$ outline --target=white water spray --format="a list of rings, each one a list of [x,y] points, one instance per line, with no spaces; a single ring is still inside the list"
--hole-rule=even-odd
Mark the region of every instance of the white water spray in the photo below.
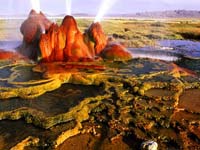
[[[71,15],[71,9],[72,1],[70,0],[65,0],[66,2],[66,13],[67,15]]]
[[[31,0],[31,5],[33,10],[34,10],[38,13],[40,13],[40,0]]]
[[[114,4],[117,0],[103,0],[102,4],[100,6],[97,16],[95,18],[94,22],[100,22],[101,21],[103,17]]]

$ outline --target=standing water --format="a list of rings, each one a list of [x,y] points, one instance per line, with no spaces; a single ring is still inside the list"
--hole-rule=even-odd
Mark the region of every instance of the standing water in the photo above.
[[[163,47],[167,47],[172,49],[171,51],[175,53],[177,53],[181,54],[186,57],[198,59],[200,58],[200,43],[199,41],[183,40],[161,40],[163,41],[159,41],[159,44],[161,48]]]
[[[183,58],[198,59],[200,59],[200,42],[196,41],[184,40],[160,40],[162,41],[158,41],[158,46],[153,47],[149,46],[144,47],[140,48],[129,48],[129,49],[133,55],[134,58],[149,58],[162,60],[169,61],[176,61]]]

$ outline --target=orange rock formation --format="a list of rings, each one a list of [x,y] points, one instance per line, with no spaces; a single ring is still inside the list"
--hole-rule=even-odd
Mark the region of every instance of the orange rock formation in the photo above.
[[[99,55],[106,46],[107,44],[107,38],[100,24],[101,23],[96,22],[98,23],[93,23],[89,28],[87,32],[88,35],[90,40],[94,42],[94,53],[95,55]]]
[[[43,61],[47,62],[60,61],[79,61],[86,58],[87,59],[91,59],[92,57],[89,51],[88,47],[84,41],[84,37],[82,33],[78,30],[77,24],[75,20],[72,16],[66,16],[63,21],[60,27],[58,25],[54,24],[50,27],[49,31],[41,36],[40,45],[41,52],[43,60]]]
[[[120,45],[112,45],[108,43],[107,37],[103,31],[102,27],[101,27],[100,23],[92,23],[88,30],[82,34],[79,30],[75,19],[71,16],[66,16],[63,20],[61,25],[59,27],[56,23],[52,23],[41,13],[37,14],[33,9],[29,15],[28,19],[24,21],[24,22],[21,26],[20,30],[23,35],[23,44],[20,46],[19,51],[22,54],[33,60],[37,60],[39,52],[41,53],[42,62],[64,62],[71,61],[75,62],[80,61],[89,61],[93,60],[97,57],[114,58],[126,59],[132,57],[125,49],[125,48]]]
[[[128,52],[125,47],[117,43],[110,43],[108,44],[107,44],[106,48],[101,52],[100,56],[105,59],[112,60],[130,60],[132,57],[131,53]]]

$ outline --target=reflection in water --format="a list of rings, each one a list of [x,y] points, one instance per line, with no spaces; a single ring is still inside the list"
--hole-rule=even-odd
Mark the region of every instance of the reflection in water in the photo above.
[[[187,40],[163,40],[159,42],[159,45],[162,47],[168,47],[173,48],[173,52],[181,54],[186,57],[195,58],[200,58],[200,42]]]
[[[181,56],[175,53],[162,50],[152,50],[152,48],[147,47],[145,48],[131,48],[129,49],[132,54],[133,58],[148,58],[161,60],[168,61],[176,61],[181,58]]]
[[[128,49],[132,52],[134,58],[149,58],[162,60],[169,61],[176,61],[180,59],[185,57],[199,59],[200,57],[200,42],[191,41],[187,40],[161,40],[163,41],[159,41],[158,44],[160,46],[154,47],[150,47],[136,48],[132,48]]]

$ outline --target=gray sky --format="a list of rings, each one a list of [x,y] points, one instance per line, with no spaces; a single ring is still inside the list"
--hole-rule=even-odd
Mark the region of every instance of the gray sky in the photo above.
[[[200,10],[200,0],[117,0],[117,1],[108,12],[109,13],[122,13],[120,14],[127,13],[131,13],[147,11],[151,11],[170,10],[184,9],[189,10]],[[0,5],[0,14],[6,14],[10,15],[19,14],[26,14],[30,11],[31,7],[31,5],[30,0],[0,0],[1,4]],[[95,14],[98,12],[100,4],[103,0],[72,0],[72,13],[86,13]],[[55,14],[60,14],[65,12],[66,11],[65,6],[65,0],[40,0],[41,8],[41,9],[44,13]],[[112,0],[108,0],[106,1],[110,1]]]

